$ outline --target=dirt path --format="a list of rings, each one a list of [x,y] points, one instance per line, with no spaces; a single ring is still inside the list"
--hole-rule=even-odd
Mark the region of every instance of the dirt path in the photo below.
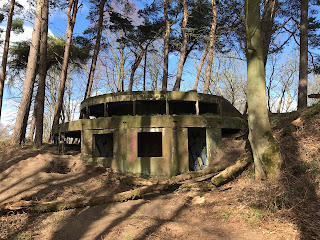
[[[280,218],[269,218],[266,213],[257,210],[239,201],[242,191],[250,185],[250,178],[245,178],[246,182],[236,181],[219,189],[208,187],[208,182],[195,185],[177,186],[173,189],[151,195],[143,199],[114,204],[83,208],[51,213],[26,213],[20,214],[12,213],[1,217],[0,234],[1,239],[91,239],[254,239],[294,239],[298,237],[298,232],[293,224]],[[71,150],[64,156],[58,154],[55,147],[47,146],[40,150],[30,148],[20,149],[2,148],[0,158],[0,204],[21,200],[41,200],[70,199],[79,197],[121,192],[132,188],[132,176],[108,171],[102,168],[83,164],[77,151]],[[238,155],[240,150],[234,146],[240,146],[239,142],[230,146]],[[232,151],[227,153],[228,158],[232,155]]]

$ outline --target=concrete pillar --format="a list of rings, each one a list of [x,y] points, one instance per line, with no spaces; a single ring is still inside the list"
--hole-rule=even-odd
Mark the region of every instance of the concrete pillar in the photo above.
[[[206,135],[207,150],[207,154],[208,164],[216,162],[215,161],[215,157],[217,154],[219,149],[220,149],[222,141],[222,135],[221,128],[207,128]]]

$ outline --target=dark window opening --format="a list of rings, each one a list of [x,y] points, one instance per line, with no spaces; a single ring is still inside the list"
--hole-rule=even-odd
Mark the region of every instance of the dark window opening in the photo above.
[[[102,117],[104,117],[104,104],[97,104],[99,105],[94,105],[89,107],[89,116],[92,116],[97,118]]]
[[[206,129],[204,128],[188,128],[188,141],[189,163],[189,170],[192,171],[198,171],[203,169],[208,166],[207,154],[206,139]]]
[[[162,132],[139,132],[138,135],[138,157],[162,157]]]
[[[154,115],[159,114],[161,115],[166,114],[166,102],[164,101],[136,101],[136,114],[139,115]]]
[[[108,106],[108,116],[116,116],[129,115],[133,115],[133,102],[110,102]]]
[[[95,145],[94,156],[97,157],[103,157],[112,158],[113,156],[113,133],[108,133],[110,134],[94,134]]]
[[[195,105],[196,102],[190,101],[170,101],[169,104],[169,111],[170,115],[173,114],[179,115],[186,114],[196,114],[196,110]]]
[[[215,115],[219,114],[219,111],[218,104],[214,103],[211,103],[199,102],[199,114],[211,114]]]

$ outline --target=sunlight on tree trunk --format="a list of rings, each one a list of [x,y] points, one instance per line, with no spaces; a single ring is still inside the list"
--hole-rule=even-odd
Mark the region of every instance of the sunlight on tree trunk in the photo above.
[[[267,111],[265,74],[265,68],[264,66],[261,33],[260,10],[259,1],[253,0],[246,0],[245,5],[246,46],[247,68],[247,90],[249,139],[253,153],[255,168],[255,178],[258,180],[267,178],[276,178],[278,175],[280,167],[280,153],[277,144],[274,139],[272,134]]]
[[[3,97],[4,85],[6,74],[6,69],[8,54],[9,49],[9,45],[11,29],[13,14],[14,10],[15,0],[11,0],[10,9],[9,9],[7,25],[6,31],[5,42],[3,52],[1,69],[0,74],[0,120],[1,118],[1,114]]]
[[[170,32],[171,28],[168,16],[168,0],[163,0],[164,4],[164,12],[166,27],[164,42],[164,61],[163,72],[162,87],[162,91],[167,91],[168,73],[169,54],[169,50]]]
[[[100,45],[102,33],[104,12],[104,8],[106,1],[107,0],[103,0],[100,2],[99,9],[99,18],[98,23],[96,40],[95,47],[92,59],[88,81],[87,85],[84,99],[86,99],[90,97],[92,85],[93,83],[96,65],[97,60],[100,48]]]
[[[38,148],[42,145],[43,139],[43,122],[45,94],[45,90],[47,70],[47,50],[48,28],[48,24],[49,4],[48,0],[43,0],[44,4],[43,3],[42,13],[41,26],[40,51],[39,76],[38,91],[35,102],[36,106],[36,128],[34,144]]]
[[[208,63],[206,71],[206,76],[205,76],[203,93],[208,94],[211,78],[212,73],[211,75],[213,60],[213,50],[215,38],[217,22],[217,9],[216,2],[215,0],[211,0],[212,5],[212,9],[213,17],[212,24],[210,32],[209,40],[209,44],[208,55],[209,53],[208,59]]]
[[[21,144],[22,141],[24,141],[27,123],[31,102],[34,84],[36,71],[37,59],[38,52],[40,39],[40,27],[41,11],[42,5],[41,7],[42,0],[38,0],[37,2],[35,18],[32,36],[32,41],[31,41],[27,67],[25,77],[22,94],[13,134],[11,140],[11,144]]]
[[[52,127],[58,124],[61,112],[62,107],[65,88],[65,84],[67,76],[68,63],[69,59],[70,52],[70,48],[72,37],[74,27],[76,19],[76,17],[78,9],[78,0],[70,0],[68,7],[67,13],[67,17],[68,23],[66,34],[66,39],[64,55],[61,74],[60,79],[60,86],[59,88],[57,101],[55,109],[53,122]],[[50,141],[54,140],[53,139],[53,136],[51,134]],[[72,10],[72,14],[71,16],[71,12]]]
[[[208,53],[208,44],[207,46],[203,53],[198,67],[197,66],[196,80],[195,78],[194,90],[197,91],[199,80],[202,68],[203,65],[206,57]]]
[[[301,2],[301,11],[300,32],[300,55],[299,76],[298,101],[298,110],[302,109],[307,107],[307,96],[308,74],[308,4],[309,0],[304,0],[302,1]]]
[[[180,58],[179,60],[177,73],[176,80],[173,90],[175,91],[179,91],[180,89],[182,75],[184,63],[185,63],[186,57],[187,39],[187,33],[186,28],[188,20],[188,13],[186,0],[184,0],[182,1],[183,9],[183,19],[181,27],[181,33],[183,38],[182,41],[180,52]]]

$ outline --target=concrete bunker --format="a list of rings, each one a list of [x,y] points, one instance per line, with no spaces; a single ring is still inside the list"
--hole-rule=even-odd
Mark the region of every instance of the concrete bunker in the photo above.
[[[76,121],[60,124],[54,127],[54,134],[63,138],[68,136],[81,137],[81,156],[84,161],[109,167],[122,172],[129,172],[149,176],[171,176],[190,171],[198,171],[212,164],[219,164],[215,156],[221,144],[222,130],[239,130],[245,125],[241,114],[226,100],[222,97],[192,92],[164,92],[158,91],[152,92],[144,91],[140,92],[107,94],[89,98],[81,102],[81,113],[83,118]]]

